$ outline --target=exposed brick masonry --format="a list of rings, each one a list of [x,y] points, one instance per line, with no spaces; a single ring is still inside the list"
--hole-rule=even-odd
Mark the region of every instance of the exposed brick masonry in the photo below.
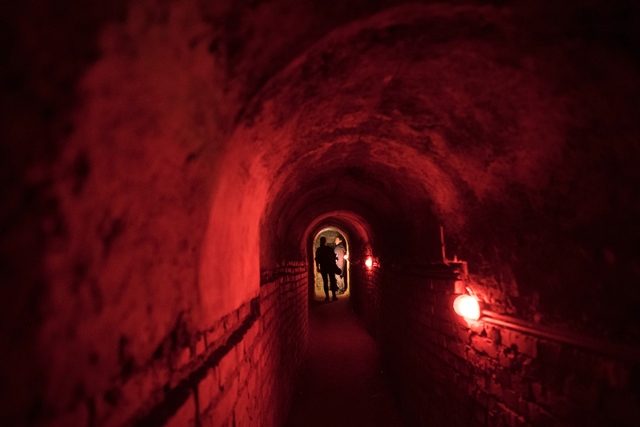
[[[175,427],[189,425],[191,408],[198,408],[200,412],[198,420],[190,425],[217,426],[280,426],[287,414],[295,374],[303,356],[307,341],[308,317],[306,301],[306,267],[304,263],[289,263],[263,275],[259,300],[259,313],[256,320],[246,331],[243,337],[221,357],[218,364],[210,369],[198,384],[197,389],[193,394],[193,402],[186,402],[168,425]]]
[[[576,347],[489,325],[469,328],[452,310],[454,280],[430,275],[424,271],[404,269],[384,272],[382,279],[383,309],[379,326],[382,335],[380,339],[387,376],[410,426],[426,425],[433,426],[632,426],[639,418],[637,367]]]
[[[260,295],[221,319],[215,326],[205,331],[187,332],[182,330],[172,341],[184,344],[168,346],[161,343],[153,361],[145,368],[138,369],[128,378],[122,380],[102,396],[97,396],[65,415],[52,420],[56,426],[162,426],[178,427],[201,426],[268,426],[279,427],[287,415],[295,375],[302,360],[308,339],[307,273],[306,263],[285,263],[271,272],[264,272],[260,290]]]
[[[356,312],[363,321],[367,330],[374,338],[378,337],[379,333],[378,329],[381,312],[381,281],[380,270],[376,264],[372,269],[368,269],[362,262],[350,263],[351,270],[352,284],[351,292],[352,302]]]

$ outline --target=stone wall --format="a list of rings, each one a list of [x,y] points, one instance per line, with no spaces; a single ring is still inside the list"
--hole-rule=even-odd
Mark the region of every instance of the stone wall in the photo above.
[[[381,326],[382,332],[381,343],[386,372],[409,426],[634,426],[640,416],[638,377],[638,367],[629,361],[633,354],[621,352],[619,356],[607,356],[591,350],[484,323],[470,326],[452,310],[455,278],[423,269],[385,271],[382,292],[384,300]]]
[[[123,379],[117,379],[112,387],[100,395],[92,396],[65,415],[41,420],[42,425],[61,426],[163,426],[182,427],[203,425],[228,426],[281,426],[286,417],[295,375],[303,357],[308,337],[307,275],[305,263],[288,263],[263,274],[259,296],[245,303],[237,310],[225,316],[211,329],[204,331],[190,331],[178,324],[173,334],[158,347],[151,362],[145,367]]]
[[[381,288],[381,278],[379,265],[375,264],[370,269],[365,266],[363,257],[362,261],[357,261],[354,263],[350,263],[351,269],[351,301],[356,312],[363,322],[370,335],[377,339],[379,333],[379,328],[381,296],[380,292]]]

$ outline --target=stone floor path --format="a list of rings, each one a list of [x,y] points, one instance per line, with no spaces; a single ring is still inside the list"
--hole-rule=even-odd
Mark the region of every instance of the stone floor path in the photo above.
[[[346,298],[338,301],[310,305],[310,329],[309,346],[296,389],[291,410],[286,427],[402,427],[399,417],[394,408],[393,400],[382,379],[379,357],[376,345],[352,310]]]

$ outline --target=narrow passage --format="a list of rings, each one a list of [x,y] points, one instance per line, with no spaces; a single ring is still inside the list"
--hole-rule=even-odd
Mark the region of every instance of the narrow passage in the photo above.
[[[310,305],[310,329],[309,346],[298,382],[286,427],[355,427],[403,427],[394,408],[393,400],[382,379],[379,357],[375,342],[368,334],[351,308],[347,299],[341,299],[337,302],[314,304]]]

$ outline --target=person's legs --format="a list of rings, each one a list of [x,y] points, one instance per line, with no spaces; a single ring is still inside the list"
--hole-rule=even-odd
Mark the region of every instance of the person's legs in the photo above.
[[[337,283],[336,279],[335,274],[331,273],[329,276],[329,277],[331,284],[331,289],[333,296],[333,300],[337,300],[336,292],[337,290]],[[327,294],[327,299],[328,297],[328,292]]]
[[[326,296],[325,301],[328,301],[329,299],[329,288],[328,283],[329,279],[328,277],[329,275],[330,274],[323,271],[321,271],[322,281],[323,279],[324,291]]]

